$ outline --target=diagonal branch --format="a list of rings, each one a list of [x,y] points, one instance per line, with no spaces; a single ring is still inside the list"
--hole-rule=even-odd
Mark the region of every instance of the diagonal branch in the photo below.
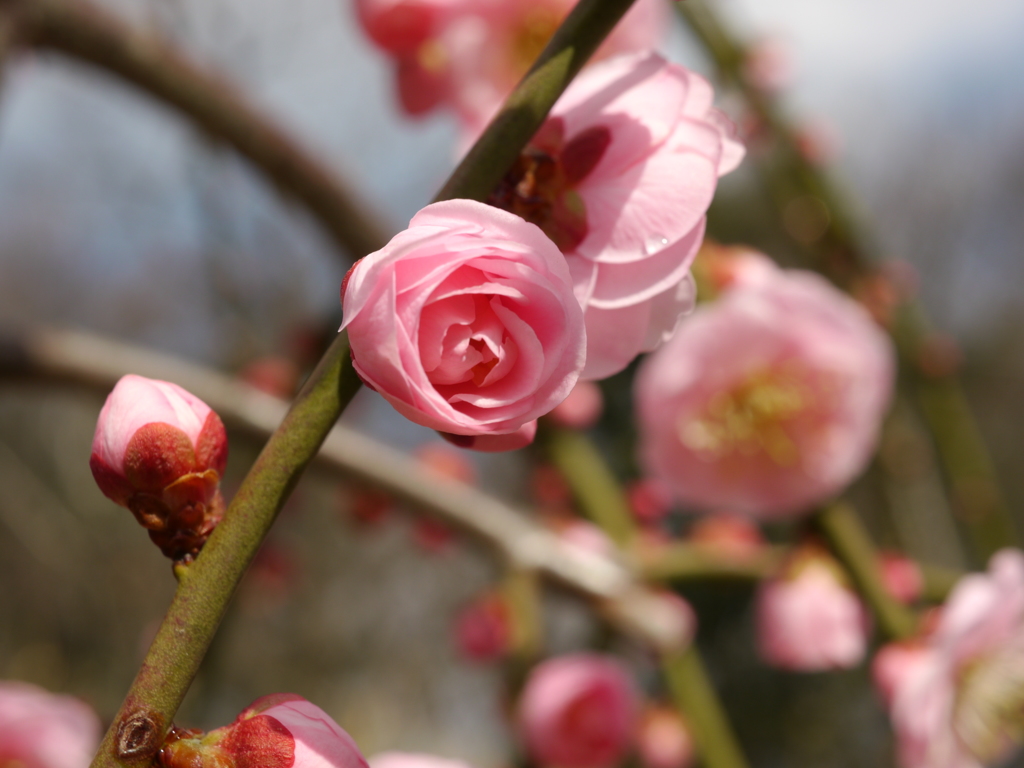
[[[16,20],[19,42],[37,48],[55,50],[115,74],[187,116],[196,126],[245,157],[280,190],[302,204],[325,228],[337,245],[356,258],[378,249],[388,240],[382,225],[345,185],[325,168],[321,160],[304,149],[270,118],[251,104],[235,87],[217,76],[202,70],[165,40],[137,31],[102,9],[81,0],[0,0],[0,11]]]
[[[678,649],[683,641],[655,592],[645,588],[624,563],[574,547],[504,503],[468,485],[438,477],[409,456],[341,425],[333,426],[314,462],[342,475],[384,489],[418,509],[443,519],[494,551],[512,568],[537,572],[594,602],[601,613],[619,628],[656,648]],[[283,401],[230,377],[180,359],[80,332],[50,329],[36,331],[0,347],[0,380],[22,376],[109,391],[121,376],[130,372],[148,377],[174,381],[205,401],[230,425],[263,439],[280,423],[289,406]]]

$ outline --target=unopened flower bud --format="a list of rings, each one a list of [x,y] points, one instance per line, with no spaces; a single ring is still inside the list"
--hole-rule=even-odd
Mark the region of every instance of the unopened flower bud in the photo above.
[[[636,736],[637,751],[645,768],[688,768],[694,764],[696,756],[693,739],[685,722],[680,715],[670,708],[662,706],[648,708],[641,719]]]
[[[320,708],[294,694],[275,694],[259,699],[243,711],[233,723],[203,735],[190,732],[172,732],[160,753],[160,764],[166,768],[369,768],[353,739]]]
[[[630,744],[637,715],[637,695],[633,681],[625,669],[614,657],[592,653],[577,653],[549,659],[532,669],[521,696],[518,709],[520,730],[530,756],[540,764],[561,766],[565,768],[607,768],[621,761]]]
[[[100,489],[108,498],[132,511],[164,554],[176,561],[188,560],[198,552],[222,516],[223,504],[218,488],[227,458],[227,437],[221,420],[205,403],[175,384],[127,374],[115,386],[99,415],[90,458],[90,467]]]

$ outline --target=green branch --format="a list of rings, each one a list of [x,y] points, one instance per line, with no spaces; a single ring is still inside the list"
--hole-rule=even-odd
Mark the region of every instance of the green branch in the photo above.
[[[192,565],[181,573],[174,598],[141,667],[93,763],[93,768],[103,768],[148,763],[156,754],[212,640],[233,593],[305,466],[312,460],[333,424],[361,385],[351,366],[346,334],[339,334],[297,397],[278,429],[272,434],[228,508],[224,518]]]
[[[890,594],[882,581],[878,554],[855,512],[850,506],[840,503],[833,503],[816,514],[815,521],[833,551],[848,569],[858,590],[873,611],[884,634],[891,640],[900,640],[912,637],[917,630],[917,620],[913,613]]]

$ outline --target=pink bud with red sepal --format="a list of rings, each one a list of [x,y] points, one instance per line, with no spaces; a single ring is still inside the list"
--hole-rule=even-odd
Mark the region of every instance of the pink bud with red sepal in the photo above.
[[[176,561],[188,560],[197,553],[222,516],[223,505],[218,488],[226,463],[228,447],[225,429],[219,417],[205,403],[175,384],[127,374],[115,386],[99,415],[90,458],[90,467],[100,489],[108,498],[130,509],[164,553]]]
[[[354,740],[319,707],[294,694],[274,694],[259,699],[243,711],[233,723],[205,734],[173,730],[160,753],[160,764],[166,768],[369,768]]]

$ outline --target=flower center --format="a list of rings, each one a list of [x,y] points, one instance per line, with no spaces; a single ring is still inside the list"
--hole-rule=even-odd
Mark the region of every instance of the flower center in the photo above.
[[[953,719],[955,733],[967,749],[981,762],[987,765],[1001,761],[1024,742],[1024,644],[1018,643],[984,658],[964,670],[958,690]]]
[[[765,369],[756,372],[732,389],[714,395],[697,419],[682,418],[678,426],[680,439],[688,448],[714,458],[720,458],[733,454],[753,455],[763,452],[779,466],[792,467],[800,460],[799,450],[789,431],[790,422],[803,413],[807,407],[810,397],[806,387],[794,373],[780,370]]]
[[[588,234],[585,204],[575,188],[592,171],[606,151],[611,139],[610,131],[605,126],[594,126],[583,131],[566,143],[564,135],[564,122],[559,118],[551,118],[545,122],[487,201],[491,205],[513,213],[541,228],[563,253],[572,252]]]

